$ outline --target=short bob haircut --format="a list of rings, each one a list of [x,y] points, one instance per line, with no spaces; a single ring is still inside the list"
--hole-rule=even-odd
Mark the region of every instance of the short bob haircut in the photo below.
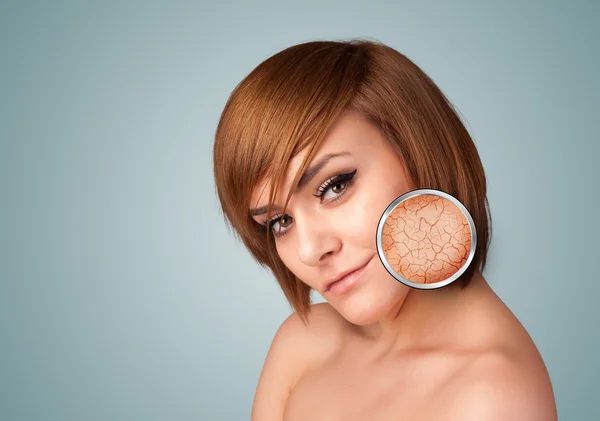
[[[213,153],[214,174],[217,192],[226,224],[243,242],[257,262],[272,271],[291,306],[306,324],[311,304],[311,289],[287,269],[279,257],[269,229],[265,235],[250,214],[252,192],[261,180],[271,180],[267,216],[269,220],[275,194],[290,161],[297,153],[307,148],[307,155],[294,179],[284,205],[284,212],[301,175],[309,164],[335,120],[345,111],[354,111],[379,128],[403,161],[416,188],[430,188],[443,191],[457,198],[469,211],[474,221],[477,233],[477,243],[473,261],[466,272],[452,284],[465,288],[477,269],[484,271],[491,234],[491,218],[487,198],[485,173],[475,145],[452,105],[442,92],[423,71],[403,54],[377,41],[355,39],[348,41],[313,41],[292,46],[272,56],[260,64],[235,87],[223,110],[217,129]]]

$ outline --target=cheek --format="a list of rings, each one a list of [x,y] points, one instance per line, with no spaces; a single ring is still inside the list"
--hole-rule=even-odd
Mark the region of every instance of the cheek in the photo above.
[[[290,242],[284,246],[280,246],[277,248],[279,256],[284,265],[301,281],[313,289],[318,290],[320,285],[315,284],[314,281],[319,279],[319,275],[315,275],[318,269],[306,265],[299,259],[297,245]]]
[[[470,225],[461,210],[449,200],[433,195],[422,195],[410,198],[397,206],[390,214],[383,228],[382,237],[382,247],[386,258],[392,268],[406,279],[416,283],[436,283],[446,280],[463,268],[469,256],[472,246]]]
[[[299,260],[298,261],[297,254],[293,254],[291,247],[287,246],[278,246],[277,250],[279,257],[288,270],[290,270],[294,275],[303,280],[306,279],[306,274],[301,271],[303,266]]]
[[[399,188],[391,185],[380,187],[373,187],[363,186],[355,192],[348,205],[342,209],[338,220],[343,225],[339,228],[342,229],[346,236],[351,236],[364,243],[366,241],[369,246],[376,247],[375,239],[377,227],[382,214],[392,201],[404,193],[403,186]]]

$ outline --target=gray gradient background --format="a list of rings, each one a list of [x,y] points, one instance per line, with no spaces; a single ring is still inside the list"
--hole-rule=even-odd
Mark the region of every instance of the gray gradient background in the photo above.
[[[212,143],[219,115],[231,90],[256,65],[279,50],[304,40],[364,37],[380,40],[408,55],[432,77],[462,113],[478,147],[487,173],[494,232],[486,278],[531,333],[551,373],[561,420],[600,420],[599,260],[598,247],[600,66],[597,2],[552,1],[342,2],[327,1],[275,2],[237,2],[83,2],[1,2],[0,21],[0,420],[248,420],[258,376],[275,330],[291,311],[273,277],[254,263],[245,249],[230,236],[220,216],[212,178]]]

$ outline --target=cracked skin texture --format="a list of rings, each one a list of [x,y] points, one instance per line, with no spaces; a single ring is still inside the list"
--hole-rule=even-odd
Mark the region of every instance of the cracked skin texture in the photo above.
[[[465,216],[457,206],[447,199],[435,195],[428,194],[411,197],[399,204],[389,215],[383,228],[382,235],[383,250],[389,263],[395,271],[409,281],[416,283],[435,283],[443,281],[456,273],[467,260],[471,246],[471,229]]]

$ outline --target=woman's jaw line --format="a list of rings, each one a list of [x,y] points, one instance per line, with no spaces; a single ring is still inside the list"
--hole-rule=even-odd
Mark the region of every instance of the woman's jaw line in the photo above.
[[[434,332],[447,332],[449,335],[458,317],[464,317],[467,311],[464,299],[469,300],[470,290],[481,289],[477,285],[479,279],[475,279],[464,291],[451,285],[435,290],[418,290],[403,285],[405,291],[391,307],[380,317],[374,322],[362,325],[355,324],[348,321],[353,331],[357,333],[364,339],[380,343],[385,347],[397,349],[408,349],[418,347],[434,347],[448,342],[448,335],[438,335]]]

